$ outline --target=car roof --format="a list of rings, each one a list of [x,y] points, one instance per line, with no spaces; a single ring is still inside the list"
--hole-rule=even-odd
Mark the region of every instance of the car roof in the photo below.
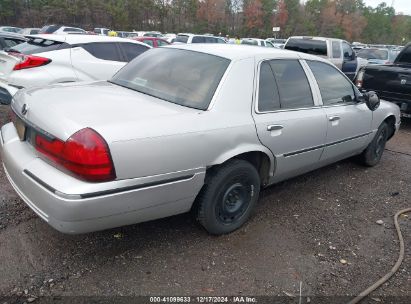
[[[266,56],[271,59],[273,56],[278,55],[279,58],[283,57],[299,59],[314,60],[322,61],[328,63],[330,62],[320,57],[308,54],[287,50],[271,48],[258,47],[247,45],[219,44],[214,44],[200,43],[196,44],[186,44],[170,45],[165,48],[171,48],[189,50],[208,54],[226,58],[234,61],[248,58],[258,56]]]
[[[123,42],[140,43],[140,42],[130,39],[118,37],[114,37],[94,35],[76,34],[65,35],[47,34],[40,34],[38,35],[28,35],[25,37],[32,38],[39,38],[56,41],[61,42],[65,42],[69,44],[94,43],[92,42]]]

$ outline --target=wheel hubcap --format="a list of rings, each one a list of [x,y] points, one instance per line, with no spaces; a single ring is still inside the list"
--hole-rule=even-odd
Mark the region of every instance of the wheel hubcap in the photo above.
[[[235,183],[226,189],[222,196],[222,199],[218,205],[217,212],[219,218],[223,223],[227,224],[231,223],[235,221],[242,216],[247,209],[250,201],[250,192],[244,184],[240,183]]]

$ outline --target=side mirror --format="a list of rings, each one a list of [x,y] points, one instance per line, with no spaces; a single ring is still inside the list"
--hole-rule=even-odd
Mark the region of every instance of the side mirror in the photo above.
[[[365,101],[365,102],[367,106],[371,111],[375,111],[379,106],[380,104],[380,100],[376,93],[374,91],[370,91],[363,94]]]

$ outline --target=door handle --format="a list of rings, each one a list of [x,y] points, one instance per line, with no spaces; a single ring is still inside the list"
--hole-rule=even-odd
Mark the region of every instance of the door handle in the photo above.
[[[340,120],[340,117],[338,116],[331,116],[330,118],[329,116],[329,121],[332,122]]]
[[[268,125],[267,127],[267,131],[271,131],[282,130],[284,127],[281,125]]]

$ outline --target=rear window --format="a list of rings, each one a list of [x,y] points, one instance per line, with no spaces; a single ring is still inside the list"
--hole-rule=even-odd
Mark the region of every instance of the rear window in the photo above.
[[[166,101],[184,106],[203,110],[207,109],[223,75],[230,63],[229,59],[207,54],[185,50],[162,48],[158,48],[149,50],[135,59],[118,72],[110,82]]]
[[[28,41],[18,45],[14,46],[11,50],[14,51],[27,55],[52,51],[60,49],[71,47],[66,43],[51,40],[39,38],[33,38]]]
[[[368,59],[387,60],[389,55],[388,50],[370,49],[363,49],[357,52],[358,57],[365,59]]]
[[[44,34],[49,34],[53,33],[61,27],[62,26],[56,25],[50,25],[48,26],[44,26],[44,27],[40,29],[39,33]]]
[[[397,63],[402,63],[411,64],[411,45],[402,50],[402,51],[398,56],[395,61]]]
[[[285,44],[285,49],[291,50],[304,53],[323,56],[327,56],[327,48],[326,41],[317,40],[311,39],[289,39],[286,45]]]

